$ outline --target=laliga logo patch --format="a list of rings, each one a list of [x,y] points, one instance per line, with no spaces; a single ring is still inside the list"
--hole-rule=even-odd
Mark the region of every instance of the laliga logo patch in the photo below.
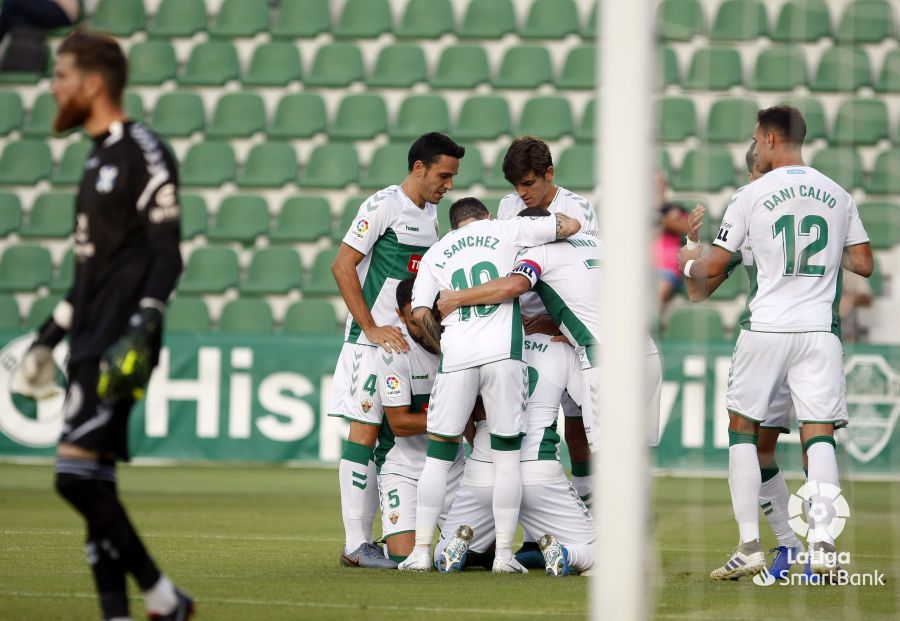
[[[389,397],[393,397],[400,396],[402,392],[401,382],[398,376],[394,375],[388,375],[385,379],[386,395]]]
[[[352,236],[361,241],[367,236],[370,228],[370,222],[364,217],[360,217],[355,221],[353,226],[350,231]]]
[[[98,193],[102,194],[106,194],[112,191],[118,174],[118,168],[114,165],[104,165],[99,169],[98,178],[95,187]]]

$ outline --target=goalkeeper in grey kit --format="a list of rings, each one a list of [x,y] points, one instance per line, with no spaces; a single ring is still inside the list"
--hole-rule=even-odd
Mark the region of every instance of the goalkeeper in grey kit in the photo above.
[[[158,570],[128,518],[117,492],[116,461],[129,461],[128,418],[135,401],[141,398],[160,353],[164,310],[182,268],[176,162],[155,135],[144,125],[127,120],[121,108],[122,91],[127,80],[127,62],[114,38],[77,31],[66,38],[58,49],[52,90],[59,107],[54,129],[59,133],[81,126],[95,144],[86,161],[76,200],[75,255],[76,265],[73,287],[43,325],[23,361],[21,374],[36,396],[44,395],[55,370],[50,353],[65,335],[69,335],[68,387],[64,409],[65,422],[57,453],[56,490],[86,520],[86,548],[104,619],[129,619],[126,574],[132,575],[143,592],[149,618],[184,620],[193,614],[193,601]]]

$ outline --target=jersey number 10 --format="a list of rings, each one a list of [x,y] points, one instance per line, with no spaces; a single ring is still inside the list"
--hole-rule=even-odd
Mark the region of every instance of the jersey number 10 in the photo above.
[[[464,269],[457,269],[451,276],[451,284],[454,290],[461,290],[472,288],[495,279],[499,277],[498,270],[494,264],[483,260],[470,268],[468,279]],[[463,322],[471,319],[473,308],[476,317],[485,317],[495,312],[500,305],[488,305],[464,306],[459,308],[460,318]]]
[[[825,219],[817,215],[808,215],[800,219],[799,227],[795,227],[795,215],[783,215],[775,223],[773,227],[773,239],[783,235],[782,244],[784,252],[784,276],[805,276],[820,277],[825,274],[826,266],[810,263],[811,259],[828,245],[828,226]],[[811,238],[815,232],[815,238],[802,249],[798,257],[795,249],[797,236]]]

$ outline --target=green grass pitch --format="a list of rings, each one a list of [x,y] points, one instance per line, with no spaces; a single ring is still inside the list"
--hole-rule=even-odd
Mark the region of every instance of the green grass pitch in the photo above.
[[[552,579],[536,572],[526,576],[494,576],[481,570],[453,576],[346,569],[337,564],[342,532],[335,470],[264,467],[126,467],[120,469],[120,487],[133,519],[165,571],[196,597],[200,619],[322,620],[479,619],[579,619],[587,616],[588,578]],[[714,583],[705,578],[709,570],[724,561],[736,538],[726,481],[718,479],[660,479],[655,480],[654,527],[658,548],[649,567],[658,578],[647,586],[648,599],[655,602],[655,619],[842,619],[896,619],[900,604],[896,581],[900,551],[900,486],[892,483],[853,483],[847,491],[852,516],[838,546],[853,553],[853,571],[881,571],[888,576],[884,587],[758,587],[749,581]],[[82,525],[77,515],[52,493],[52,467],[2,464],[0,468],[0,620],[98,619],[91,578],[84,563]],[[142,618],[143,605],[132,584],[134,619]],[[764,523],[764,546],[773,543]]]

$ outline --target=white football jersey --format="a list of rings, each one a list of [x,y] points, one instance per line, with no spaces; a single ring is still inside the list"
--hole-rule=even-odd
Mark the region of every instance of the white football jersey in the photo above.
[[[733,253],[747,245],[752,248],[751,290],[748,299],[748,312],[741,322],[742,328],[753,331],[782,332],[832,331],[833,307],[838,299],[842,254],[845,247],[869,241],[852,197],[831,179],[812,168],[801,166],[789,166],[775,169],[754,182],[737,190],[725,212],[718,234],[713,243]]]
[[[420,264],[413,291],[413,309],[420,307],[432,308],[441,289],[461,290],[479,285],[507,274],[513,266],[520,248],[543,244],[556,239],[556,218],[537,218],[517,218],[510,220],[477,220],[447,234],[426,252]],[[441,338],[442,357],[440,371],[449,372],[474,367],[505,359],[521,360],[524,334],[517,300],[499,304],[461,307],[442,320],[444,331]]]
[[[357,216],[344,237],[342,242],[366,256],[356,268],[365,301],[377,326],[400,325],[396,311],[396,288],[399,281],[416,274],[419,262],[429,247],[437,241],[437,206],[428,202],[421,209],[408,198],[399,185],[393,185],[374,194],[361,205]],[[345,333],[345,341],[366,345],[372,345],[352,316],[348,315]]]

